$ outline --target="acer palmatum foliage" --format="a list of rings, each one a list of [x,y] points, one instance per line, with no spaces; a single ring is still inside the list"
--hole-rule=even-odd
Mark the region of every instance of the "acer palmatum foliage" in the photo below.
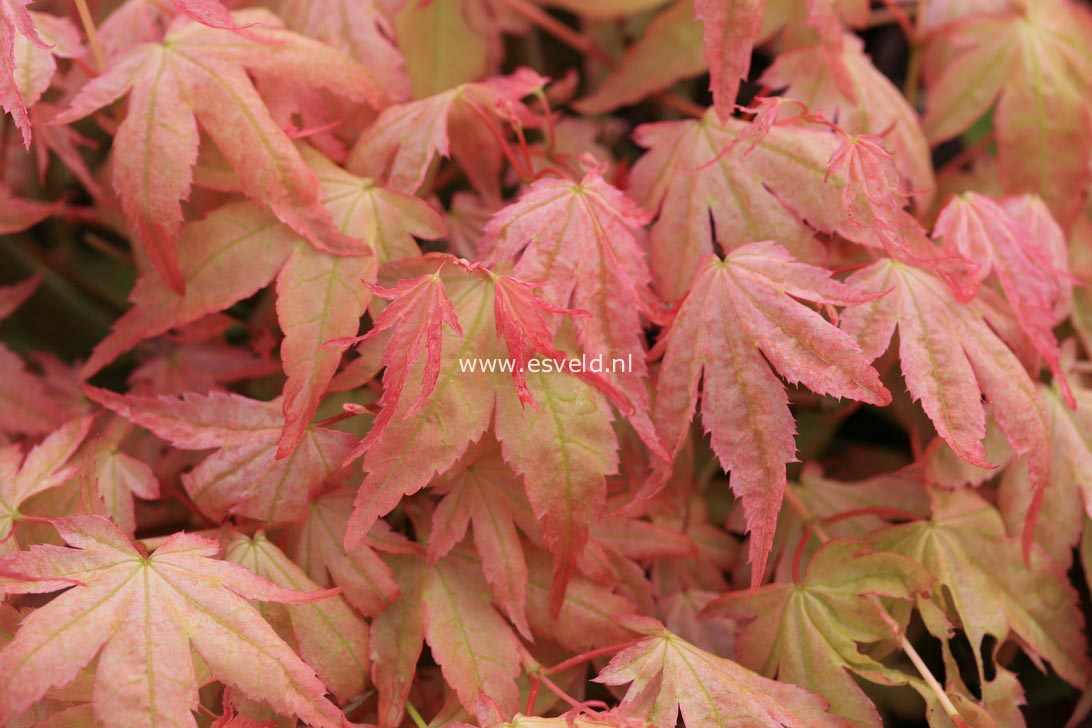
[[[1092,670],[1080,571],[1092,565],[1092,118],[1092,11],[1079,0],[769,0],[0,0],[0,677],[0,723],[12,726],[324,726],[538,728],[929,726],[989,728],[1081,724],[1092,710]]]

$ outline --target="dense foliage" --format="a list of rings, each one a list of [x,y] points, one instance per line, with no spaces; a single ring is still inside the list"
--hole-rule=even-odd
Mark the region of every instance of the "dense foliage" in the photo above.
[[[1092,654],[1085,627],[1092,542],[1092,58],[1092,11],[1076,0],[217,0],[0,0],[0,547],[0,724],[7,726],[350,726],[608,727],[1077,726],[1092,709]]]

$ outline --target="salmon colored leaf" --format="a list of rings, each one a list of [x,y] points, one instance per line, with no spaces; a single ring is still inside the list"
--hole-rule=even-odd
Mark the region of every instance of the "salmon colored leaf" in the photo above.
[[[279,401],[263,402],[234,394],[212,392],[207,395],[187,394],[180,398],[171,396],[153,397],[125,396],[88,386],[83,390],[93,400],[182,449],[195,450],[218,450],[182,477],[182,482],[193,501],[212,519],[219,522],[231,513],[273,522],[295,521],[303,517],[309,493],[340,468],[351,448],[354,438],[349,434],[314,426],[307,427],[300,445],[285,459],[276,459],[276,448],[283,422]]]
[[[292,30],[324,42],[360,62],[371,70],[379,84],[395,102],[409,100],[410,84],[401,50],[393,40],[394,32],[387,8],[378,0],[281,0],[277,12]]]
[[[36,546],[9,559],[5,566],[20,576],[2,581],[5,592],[40,593],[69,589],[25,619],[12,642],[0,652],[0,720],[6,723],[54,687],[69,683],[83,667],[96,660],[93,702],[96,716],[108,728],[137,725],[191,726],[198,686],[191,649],[200,656],[213,676],[253,699],[266,701],[274,710],[315,726],[348,726],[343,714],[325,698],[322,684],[246,599],[305,605],[331,596],[328,592],[285,590],[239,566],[216,559],[217,543],[191,534],[174,534],[149,557],[104,518],[93,516],[69,516],[54,523],[68,547]]]
[[[24,516],[18,511],[25,501],[37,494],[60,485],[77,473],[79,466],[68,463],[90,430],[94,418],[85,416],[70,421],[52,433],[44,440],[24,455],[23,449],[16,445],[9,445],[0,450],[0,554],[6,555],[18,550],[18,542],[14,534],[15,524]]]
[[[241,23],[253,24],[246,36],[193,23],[174,23],[163,42],[137,45],[84,87],[57,121],[64,123],[83,117],[130,92],[129,112],[119,128],[115,145],[114,184],[132,228],[156,269],[177,293],[185,290],[175,242],[184,218],[180,202],[189,196],[198,148],[198,120],[237,173],[245,193],[319,248],[344,253],[360,247],[336,230],[320,200],[318,182],[286,135],[276,125],[246,72],[247,68],[326,89],[378,107],[386,97],[364,67],[317,42],[285,30],[276,17],[262,10],[249,10],[234,16]],[[304,72],[310,63],[338,70],[320,75]]]
[[[1009,214],[1003,206],[980,194],[969,192],[952,200],[941,210],[932,234],[955,254],[976,262],[977,267],[966,279],[956,282],[956,293],[964,300],[973,297],[982,283],[993,273],[1008,301],[1013,314],[1035,349],[1043,358],[1058,382],[1067,401],[1074,407],[1075,402],[1060,363],[1061,351],[1052,329],[1059,321],[1055,313],[1064,296],[1062,280],[1069,272],[1055,268],[1055,256],[1047,246],[1050,235],[1037,236],[1031,228]],[[1047,221],[1052,222],[1048,212],[1043,211]]]
[[[379,726],[396,726],[400,724],[404,703],[423,642],[427,640],[433,655],[467,711],[475,710],[481,693],[494,700],[507,715],[515,712],[518,690],[515,681],[520,672],[519,643],[514,633],[490,604],[487,587],[475,563],[460,554],[451,554],[430,567],[422,560],[399,557],[394,570],[400,575],[401,599],[376,619],[372,626],[374,638],[395,660],[375,665],[374,676],[380,693]]]
[[[38,32],[31,14],[26,7],[32,0],[3,0],[0,4],[0,108],[11,115],[17,128],[20,132],[25,147],[29,149],[31,142],[31,130],[26,101],[15,75],[19,69],[16,50],[21,43],[18,39],[25,39],[33,46],[48,54],[49,47]]]
[[[650,288],[651,275],[634,230],[648,222],[650,215],[603,179],[599,171],[592,170],[579,182],[546,178],[534,183],[516,202],[497,213],[488,223],[482,255],[487,264],[516,259],[513,275],[542,285],[543,295],[552,304],[590,313],[575,319],[576,334],[586,355],[609,359],[613,371],[604,377],[623,397],[622,409],[640,435],[657,454],[665,453],[648,416],[647,370],[641,332],[641,313],[654,320],[662,317]]]
[[[574,106],[583,114],[599,114],[627,105],[633,104],[649,96],[665,90],[678,80],[699,75],[708,68],[707,54],[720,53],[715,43],[721,32],[715,20],[703,28],[696,15],[695,0],[676,0],[670,7],[660,12],[637,41],[627,48],[616,69],[589,95],[579,100]],[[702,8],[708,15],[708,6],[715,7],[726,3],[739,4],[732,0],[702,4]],[[708,47],[703,41],[706,37],[710,39]]]
[[[179,240],[179,269],[186,283],[185,295],[166,287],[156,274],[140,277],[129,296],[133,307],[116,321],[112,332],[100,342],[79,371],[86,379],[144,339],[163,334],[173,328],[193,322],[208,314],[218,312],[253,294],[273,280],[300,240],[291,230],[280,224],[273,215],[248,202],[234,202],[214,210],[205,219],[187,224]]]
[[[632,628],[646,636],[635,645],[617,654],[595,680],[610,685],[631,684],[620,706],[627,711],[648,719],[651,724],[664,728],[676,726],[681,713],[682,723],[687,727],[761,725],[803,728],[810,726],[844,727],[852,724],[826,712],[826,703],[820,698],[800,688],[766,679],[727,659],[705,652],[675,635],[650,617],[632,621]]]
[[[324,587],[332,583],[344,589],[344,598],[363,615],[370,617],[378,615],[398,597],[399,589],[390,568],[377,553],[377,549],[412,552],[413,548],[390,531],[385,522],[377,522],[365,540],[347,551],[343,547],[347,523],[351,513],[354,493],[347,489],[335,489],[312,498],[308,504],[306,516],[301,523],[288,525],[284,534],[285,550],[307,573],[309,578]]]
[[[644,124],[635,130],[635,140],[648,150],[633,167],[628,192],[643,208],[659,212],[649,237],[651,267],[658,291],[669,301],[677,301],[686,293],[704,256],[712,252],[725,253],[746,242],[774,239],[800,259],[817,264],[827,254],[815,238],[815,232],[836,232],[852,240],[877,245],[873,233],[850,222],[840,203],[845,180],[837,175],[827,175],[827,163],[839,146],[833,135],[803,124],[774,125],[757,138],[747,138],[755,125],[732,119],[722,125],[710,111],[702,119]]]
[[[830,119],[836,119],[840,127],[849,134],[883,136],[885,144],[890,149],[901,178],[908,180],[915,204],[921,210],[931,205],[936,185],[930,151],[918,114],[900,92],[876,67],[864,52],[862,43],[854,36],[847,36],[842,48],[842,61],[853,89],[852,96],[844,94],[830,65],[825,62],[822,46],[805,46],[780,54],[759,80],[769,88],[786,88],[787,96],[804,104],[813,112],[820,112]]]
[[[897,325],[899,332],[899,356],[908,390],[932,421],[936,431],[963,461],[984,468],[995,467],[987,460],[982,441],[986,434],[986,404],[1015,453],[1028,456],[1032,487],[1042,489],[1050,468],[1049,441],[1044,417],[1034,386],[1022,364],[988,324],[981,311],[970,304],[960,303],[941,279],[931,273],[888,259],[875,263],[850,277],[849,283],[884,296],[845,312],[840,325],[860,343],[868,358],[876,358],[886,350]],[[1035,509],[1029,514],[1028,535],[1035,519]]]
[[[547,368],[550,351],[525,373],[526,388],[539,409],[524,406],[510,374],[501,368],[514,362],[495,319],[497,288],[512,284],[479,267],[449,264],[443,258],[437,271],[411,279],[405,279],[390,291],[399,297],[377,320],[377,327],[395,327],[384,354],[387,364],[380,413],[356,452],[363,452],[365,474],[346,536],[346,546],[356,545],[377,519],[394,508],[402,497],[416,492],[457,462],[471,444],[482,437],[495,417],[504,460],[524,479],[528,497],[537,517],[546,523],[547,543],[558,559],[554,598],[559,599],[587,540],[588,526],[605,507],[605,476],[617,469],[616,444],[606,400],[577,373]]]
[[[527,515],[534,517],[528,503],[517,500],[521,490],[519,482],[501,456],[499,447],[494,443],[478,448],[483,452],[469,453],[470,463],[458,466],[445,476],[443,488],[447,493],[435,510],[428,548],[429,560],[435,562],[462,541],[472,523],[474,543],[481,560],[483,573],[505,614],[525,638],[531,639],[531,632],[526,615],[528,568],[516,523],[527,529]]]
[[[703,43],[705,59],[710,69],[710,84],[718,117],[723,123],[731,116],[735,106],[740,80],[746,80],[749,72],[753,45],[761,30],[765,0],[729,0],[725,3],[714,0],[695,0],[696,17],[703,22]]]
[[[383,111],[378,118],[360,137],[351,153],[347,166],[350,171],[363,176],[385,179],[393,190],[413,194],[419,190],[437,156],[453,158],[462,168],[478,192],[494,198],[500,197],[497,179],[503,161],[502,147],[505,143],[505,127],[513,117],[524,125],[533,125],[535,120],[519,100],[543,86],[545,79],[529,69],[521,68],[511,75],[461,85],[426,98],[393,106]],[[502,113],[506,107],[511,113]]]
[[[363,693],[369,681],[369,631],[366,623],[339,595],[308,604],[286,605],[273,602],[256,605],[262,615],[314,670],[329,690],[343,702]],[[308,575],[260,532],[251,538],[236,533],[227,541],[224,557],[226,561],[238,564],[281,587],[301,592],[318,591],[322,588],[306,576]]]
[[[1086,53],[1092,37],[1092,18],[1082,6],[1060,0],[1045,0],[998,8],[999,12],[974,15],[950,26],[935,47],[940,53],[947,44],[956,50],[934,65],[938,70],[929,80],[927,112],[923,123],[931,141],[938,142],[960,134],[996,105],[994,116],[1000,155],[1001,180],[1006,194],[1038,194],[1046,201],[1054,215],[1068,227],[1081,205],[1090,176],[1087,160],[1092,152],[1092,124],[1087,101],[1092,82],[1092,67]]]
[[[783,385],[771,370],[771,366],[791,383],[800,383],[818,393],[885,405],[892,398],[856,342],[796,299],[831,304],[850,305],[864,303],[868,296],[831,279],[825,270],[799,263],[774,242],[748,244],[733,251],[724,261],[708,260],[659,345],[665,352],[657,387],[655,419],[664,438],[678,454],[701,391],[703,423],[722,467],[731,473],[731,488],[742,501],[751,538],[752,585],[757,586],[763,575],[786,484],[785,464],[795,460],[794,424]]]

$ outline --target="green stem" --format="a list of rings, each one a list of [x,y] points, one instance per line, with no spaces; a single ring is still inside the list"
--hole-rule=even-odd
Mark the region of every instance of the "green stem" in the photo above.
[[[405,706],[406,711],[417,728],[428,728],[428,725],[421,715],[411,703],[407,702]]]

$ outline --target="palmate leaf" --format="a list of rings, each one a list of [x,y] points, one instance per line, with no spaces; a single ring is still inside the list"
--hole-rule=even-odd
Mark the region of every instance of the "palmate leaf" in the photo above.
[[[808,689],[831,702],[830,711],[856,726],[882,727],[879,712],[850,675],[850,671],[884,685],[900,681],[888,668],[860,651],[858,644],[888,642],[894,637],[891,628],[870,595],[913,601],[919,594],[930,589],[932,579],[921,565],[907,557],[889,553],[872,553],[864,541],[842,538],[828,543],[811,557],[805,575],[799,583],[771,584],[753,594],[741,592],[730,593],[706,606],[705,614],[726,616],[747,620],[736,645],[741,663],[763,675]]]
[[[54,522],[69,548],[38,545],[9,559],[3,566],[16,576],[3,578],[1,590],[11,593],[46,593],[69,589],[24,619],[12,642],[0,652],[0,721],[7,723],[54,687],[66,684],[96,657],[94,700],[95,715],[109,728],[137,725],[197,726],[191,711],[198,688],[190,651],[191,645],[215,677],[255,700],[263,700],[280,713],[297,717],[314,726],[340,727],[349,725],[340,711],[324,697],[324,686],[245,599],[304,604],[331,596],[329,592],[302,592],[281,588],[241,567],[213,558],[219,549],[215,542],[191,534],[174,534],[150,556],[139,549],[107,520],[96,516],[70,516]]]
[[[665,90],[677,81],[709,71],[715,110],[721,121],[726,121],[733,110],[740,79],[748,74],[753,47],[787,27],[797,35],[805,24],[813,34],[818,33],[826,55],[824,60],[842,80],[848,75],[841,65],[844,31],[843,22],[860,27],[868,18],[868,3],[863,0],[811,0],[796,2],[757,0],[677,0],[671,6],[658,13],[643,33],[627,48],[617,66],[593,93],[577,102],[575,107],[584,114],[597,114],[635,103]],[[576,13],[611,15],[616,3],[596,3],[596,10],[575,8]],[[841,85],[852,88],[846,79]],[[565,0],[564,5],[571,5],[574,0]]]
[[[188,286],[184,295],[169,289],[157,275],[142,275],[130,297],[134,307],[117,321],[111,334],[100,342],[80,373],[87,377],[140,341],[224,309],[256,292],[276,277],[278,319],[285,336],[280,350],[286,378],[283,405],[286,423],[278,447],[278,457],[287,457],[299,442],[340,362],[341,352],[322,347],[328,340],[355,334],[371,295],[360,283],[375,280],[377,262],[419,254],[414,236],[429,240],[443,235],[443,220],[428,204],[343,171],[314,149],[301,147],[301,156],[318,177],[324,205],[339,233],[362,242],[362,255],[334,255],[309,246],[271,214],[248,202],[232,202],[216,209],[204,219],[184,225],[180,238],[179,268]],[[222,190],[236,189],[231,180],[216,180]]]
[[[496,213],[487,226],[481,254],[486,264],[515,260],[514,276],[542,285],[544,298],[555,305],[589,313],[574,320],[577,337],[585,354],[623,361],[625,366],[604,377],[624,396],[628,418],[647,445],[659,455],[666,455],[648,415],[649,403],[641,314],[655,320],[661,315],[650,289],[651,275],[634,231],[649,220],[649,215],[619,190],[605,182],[599,170],[592,170],[579,182],[546,178],[533,183],[516,202]]]
[[[815,238],[815,231],[834,232],[862,243],[873,240],[868,231],[852,223],[841,205],[843,178],[827,174],[828,161],[839,147],[834,135],[799,124],[772,127],[753,145],[751,140],[739,142],[752,126],[735,119],[721,124],[710,111],[702,119],[644,124],[635,130],[635,140],[648,150],[633,167],[628,192],[640,205],[659,214],[650,232],[650,261],[657,289],[668,300],[678,300],[686,293],[704,255],[728,250],[748,241],[774,240],[807,262],[820,262],[826,254]]]
[[[710,85],[718,118],[723,122],[732,115],[741,80],[746,80],[749,74],[753,46],[762,29],[765,0],[695,0],[695,14],[703,24],[703,45],[705,61],[709,67]]]
[[[239,25],[250,25],[246,36],[194,23],[175,22],[162,43],[141,44],[117,60],[106,72],[83,87],[70,106],[57,120],[65,123],[82,117],[130,92],[129,114],[118,130],[115,145],[114,182],[130,225],[159,274],[180,294],[186,283],[178,264],[175,239],[184,219],[180,201],[189,196],[198,147],[198,120],[237,173],[246,194],[271,210],[279,219],[319,248],[340,252],[362,252],[357,244],[337,231],[319,200],[319,184],[287,136],[276,124],[244,69],[256,70],[306,85],[322,87],[351,99],[377,106],[384,104],[385,96],[364,67],[322,44],[283,29],[283,24],[267,11],[253,9],[232,16]],[[314,63],[329,72],[317,75],[306,71]]]
[[[928,521],[891,526],[869,537],[874,549],[906,555],[921,564],[945,588],[947,606],[970,640],[979,676],[987,678],[986,662],[996,660],[996,651],[1011,636],[1038,663],[1045,659],[1062,679],[1077,687],[1086,685],[1092,666],[1085,651],[1084,622],[1078,607],[1077,594],[1064,574],[1037,545],[1022,551],[1020,543],[1005,534],[1003,520],[995,508],[969,489],[947,492],[934,489],[933,517]],[[997,640],[992,651],[985,650],[983,641],[988,634]],[[935,625],[927,619],[926,624],[935,630]]]
[[[111,333],[100,341],[79,371],[80,376],[88,378],[141,341],[228,308],[236,302],[252,295],[274,279],[300,240],[298,235],[282,224],[270,213],[249,202],[239,201],[219,207],[202,220],[187,224],[179,239],[179,270],[186,283],[186,293],[180,294],[169,287],[155,274],[140,277],[129,296],[133,306],[114,323]]]
[[[1034,526],[1032,538],[1060,568],[1067,569],[1071,565],[1074,547],[1080,540],[1086,514],[1092,512],[1092,419],[1088,416],[1092,409],[1092,391],[1077,386],[1072,393],[1077,403],[1076,409],[1069,408],[1057,390],[1040,385],[1037,391],[1049,424],[1051,463],[1048,479],[1042,491],[1041,513]],[[1002,477],[998,497],[998,505],[1010,534],[1021,534],[1036,493],[1025,461],[1018,461],[1008,467]]]
[[[868,296],[831,279],[826,270],[795,262],[783,247],[767,242],[738,247],[724,261],[708,260],[659,345],[666,351],[658,380],[654,417],[662,435],[676,455],[682,447],[698,398],[699,381],[703,382],[701,393],[703,424],[712,437],[712,447],[725,470],[731,471],[731,488],[742,501],[751,538],[752,581],[756,586],[763,576],[786,483],[785,464],[795,460],[794,423],[784,386],[773,374],[770,365],[792,383],[799,382],[816,392],[884,405],[891,397],[858,345],[831,323],[795,299],[848,306],[868,301]]]
[[[964,301],[973,297],[982,283],[994,274],[1020,327],[1050,369],[1071,406],[1075,404],[1060,363],[1061,351],[1052,329],[1064,316],[1065,279],[1070,272],[1058,266],[1065,263],[1064,237],[1039,199],[1010,200],[1007,207],[1018,213],[1024,211],[1029,222],[1035,214],[1045,227],[1038,229],[989,198],[971,191],[951,200],[941,211],[934,228],[933,237],[941,239],[947,249],[977,264],[975,270],[954,283],[956,292]],[[1052,250],[1049,245],[1058,241],[1059,250]]]
[[[427,640],[433,656],[440,665],[445,679],[454,689],[468,713],[476,710],[480,695],[484,694],[497,703],[506,714],[514,713],[519,693],[514,679],[520,674],[519,641],[512,629],[490,604],[488,588],[475,561],[465,552],[453,552],[432,566],[415,557],[397,557],[392,560],[402,597],[372,623],[373,645],[388,658],[375,664],[373,675],[380,694],[379,725],[383,728],[399,726],[423,641]]]
[[[627,104],[632,104],[667,88],[680,79],[696,76],[706,70],[708,61],[703,53],[703,26],[696,18],[694,0],[675,0],[670,7],[658,13],[642,36],[628,48],[615,71],[591,94],[576,102],[575,106],[582,114],[599,114]],[[718,35],[718,29],[704,30],[712,39]],[[716,52],[714,46],[704,53]]]
[[[24,130],[23,125],[35,121],[31,112],[53,81],[57,68],[57,58],[74,58],[83,55],[80,33],[69,19],[36,12],[29,12],[29,17],[37,36],[14,33],[9,40],[13,45],[13,56],[15,60],[14,91],[21,99],[23,108],[20,112],[17,105],[10,109],[21,131],[29,132],[29,126]],[[6,87],[6,80],[0,74],[0,95],[4,108],[8,108],[8,99],[12,93],[11,88]]]
[[[16,56],[17,38],[23,38],[42,51],[48,53],[48,45],[37,31],[34,20],[26,7],[32,0],[1,0],[0,5],[0,108],[12,115],[14,121],[21,134],[24,145],[29,149],[31,141],[31,131],[26,102],[16,78],[18,60]]]
[[[186,491],[201,510],[216,521],[222,521],[230,513],[272,522],[296,521],[303,517],[310,492],[339,470],[351,450],[354,439],[350,434],[314,426],[307,427],[299,446],[285,459],[276,459],[276,452],[283,424],[279,401],[264,402],[229,393],[215,392],[204,395],[190,393],[180,398],[170,396],[150,397],[121,395],[86,385],[84,391],[90,398],[132,422],[145,428],[183,450],[218,450],[181,478]]]
[[[994,117],[1000,156],[1001,179],[1007,194],[1040,194],[1063,225],[1071,224],[1080,208],[1090,177],[1088,160],[1092,150],[1092,125],[1088,102],[1092,79],[1092,57],[1087,53],[1092,36],[1092,16],[1080,5],[1059,0],[1013,4],[950,26],[943,39],[959,52],[942,64],[928,89],[927,113],[923,121],[930,140],[937,143],[963,132],[997,103]]]
[[[689,728],[706,727],[743,728],[747,726],[776,726],[782,728],[803,728],[808,727],[847,728],[850,723],[826,711],[827,705],[822,699],[802,689],[764,678],[729,660],[703,651],[668,631],[655,620],[647,617],[628,621],[631,629],[645,635],[637,644],[618,653],[595,679],[610,686],[632,683],[621,703],[622,710],[648,719],[650,723],[661,728],[674,728],[681,712],[683,723]]]
[[[975,303],[960,304],[944,281],[929,272],[887,258],[852,275],[847,282],[861,289],[886,295],[845,312],[840,325],[858,341],[869,358],[876,358],[886,351],[897,325],[899,332],[899,356],[909,393],[920,403],[939,434],[962,461],[985,468],[991,468],[982,441],[986,434],[986,407],[981,399],[984,394],[991,413],[1016,454],[1027,455],[1033,488],[1040,490],[1051,467],[1046,422],[1033,384],[1020,361],[992,329]],[[1025,544],[1030,545],[1030,530],[1036,509],[1032,510],[1025,532]]]
[[[427,3],[404,3],[397,7],[393,30],[405,59],[413,99],[422,99],[446,92],[463,84],[476,82],[500,72],[504,52],[502,31],[516,29],[505,15],[505,6],[495,0],[434,0]]]
[[[133,429],[132,425],[120,417],[110,415],[84,448],[79,476],[83,491],[102,502],[102,515],[107,515],[121,531],[130,536],[134,535],[137,527],[134,503],[134,497],[153,501],[160,497],[160,484],[154,471],[148,463],[122,450],[122,444]]]
[[[18,542],[13,531],[16,523],[22,516],[19,511],[20,506],[31,497],[46,490],[57,487],[77,473],[79,467],[68,463],[90,430],[94,418],[85,416],[70,421],[50,434],[47,438],[25,454],[19,445],[9,445],[0,449],[0,554],[6,555],[18,550]]]
[[[447,492],[433,514],[433,529],[429,539],[428,556],[434,562],[445,555],[461,541],[472,523],[474,544],[481,560],[483,573],[504,613],[526,639],[532,637],[526,614],[528,568],[517,525],[528,531],[527,515],[534,522],[533,514],[528,503],[517,500],[521,489],[518,480],[503,460],[498,443],[483,439],[480,445],[471,448],[464,458],[467,462],[459,464],[443,477],[442,488]]]
[[[323,586],[333,583],[344,589],[344,598],[363,615],[373,617],[384,611],[399,596],[399,588],[389,567],[376,550],[398,553],[416,553],[416,547],[407,540],[391,531],[384,521],[378,521],[364,541],[347,550],[343,546],[354,493],[346,488],[337,488],[310,498],[306,516],[300,523],[287,526],[282,535],[286,553],[307,572],[310,579]]]
[[[846,36],[839,60],[851,85],[852,97],[839,87],[840,80],[832,65],[825,60],[826,48],[816,45],[803,46],[780,54],[772,66],[763,73],[760,81],[769,88],[786,88],[785,95],[803,103],[813,112],[821,112],[850,134],[882,135],[886,144],[892,151],[897,168],[908,183],[918,209],[925,209],[931,204],[936,185],[929,148],[918,114],[897,89],[876,67],[864,52],[862,42],[854,36]]]
[[[278,13],[293,30],[324,42],[360,62],[371,69],[381,87],[396,101],[403,101],[409,98],[410,85],[401,51],[392,40],[393,35],[390,19],[385,14],[386,10],[378,0],[280,0]]]
[[[503,136],[502,125],[511,119],[532,126],[535,120],[519,100],[544,85],[545,79],[529,69],[521,68],[511,75],[462,84],[423,99],[396,105],[384,110],[372,125],[362,134],[351,152],[346,168],[357,174],[385,179],[392,189],[412,194],[419,191],[436,156],[450,157],[460,164],[476,189],[492,199],[499,197],[498,175],[504,159],[497,138]]]
[[[340,701],[347,701],[363,692],[369,681],[370,657],[368,624],[338,595],[308,604],[290,605],[271,603],[256,605],[264,618],[298,651],[303,660],[313,667],[321,680]],[[224,559],[242,566],[281,587],[301,592],[318,591],[321,587],[309,578],[296,564],[260,532],[251,538],[235,533],[226,543]]]
[[[494,421],[504,460],[523,478],[531,506],[545,525],[546,541],[556,557],[555,606],[586,543],[589,525],[606,505],[606,475],[617,469],[616,443],[607,402],[592,386],[568,371],[509,373],[485,370],[485,362],[520,361],[508,334],[519,325],[547,326],[541,315],[556,314],[557,308],[536,297],[515,298],[510,294],[520,286],[512,279],[444,257],[416,262],[409,270],[430,273],[406,279],[391,291],[396,300],[376,321],[376,331],[392,327],[392,335],[384,353],[384,390],[375,422],[356,452],[363,452],[364,476],[345,538],[347,548],[359,542],[379,517],[394,509],[402,498],[425,487],[435,475],[448,470]],[[549,331],[521,331],[521,343],[550,342]],[[545,350],[538,355],[557,365],[558,350]],[[522,377],[531,398],[524,404],[518,386]],[[509,289],[507,299],[496,292]],[[594,375],[583,375],[600,386]],[[537,306],[539,319],[529,314]]]

